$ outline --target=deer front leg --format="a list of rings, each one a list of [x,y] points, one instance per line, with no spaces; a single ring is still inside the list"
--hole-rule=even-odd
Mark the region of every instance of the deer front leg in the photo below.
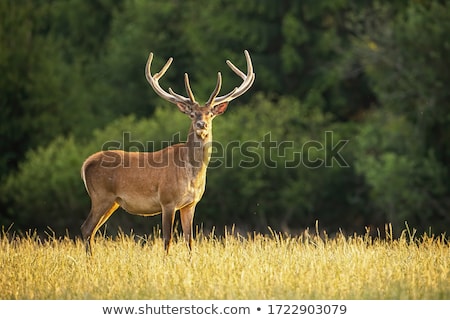
[[[175,208],[172,206],[165,206],[162,210],[162,229],[164,244],[164,248],[167,254],[169,251],[170,244],[172,239],[173,225],[175,214]]]
[[[195,204],[193,204],[180,209],[180,217],[183,231],[184,237],[189,249],[192,250],[193,242],[193,230],[192,226],[195,209]]]

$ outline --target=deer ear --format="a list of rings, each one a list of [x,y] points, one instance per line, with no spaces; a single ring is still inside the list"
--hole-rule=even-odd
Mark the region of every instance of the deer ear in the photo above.
[[[183,102],[180,102],[176,103],[177,106],[181,112],[186,114],[189,115],[191,114],[192,110],[190,105],[189,104],[181,103]]]
[[[226,111],[228,104],[228,102],[224,102],[217,105],[214,105],[211,111],[214,115],[218,115],[222,114]]]

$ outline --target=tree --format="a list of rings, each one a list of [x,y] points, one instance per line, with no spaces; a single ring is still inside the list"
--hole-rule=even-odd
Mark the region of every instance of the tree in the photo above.
[[[402,225],[404,219],[425,227],[431,224],[437,229],[442,229],[440,222],[448,223],[449,198],[450,188],[445,182],[448,178],[449,149],[448,138],[450,134],[448,111],[450,102],[447,90],[443,90],[444,86],[450,79],[447,71],[449,67],[447,58],[450,53],[446,36],[450,30],[448,4],[440,1],[410,2],[399,9],[389,5],[378,4],[363,12],[355,24],[356,36],[353,49],[350,53],[361,64],[377,98],[378,109],[368,116],[358,137],[362,153],[358,154],[357,168],[364,177],[370,188],[371,204],[384,219]]]
[[[411,122],[407,120],[405,116],[400,116],[384,110],[376,110],[361,128],[356,140],[358,149],[355,164],[357,172],[363,176],[369,187],[369,198],[371,209],[366,212],[374,217],[372,222],[379,226],[388,221],[393,224],[395,229],[401,230],[405,221],[417,228],[427,229],[431,225],[436,232],[446,231],[438,221],[449,221],[446,212],[442,207],[441,202],[447,191],[447,169],[437,160],[433,151],[423,152],[423,146],[416,142],[421,140],[420,133]]]
[[[86,77],[87,65],[95,60],[91,57],[98,55],[101,50],[111,12],[104,9],[114,10],[111,3],[119,3],[107,0],[91,1],[68,0],[55,3],[48,1],[7,1],[0,3],[0,42],[1,48],[0,71],[2,75],[0,82],[0,104],[2,111],[0,131],[3,138],[0,145],[4,151],[0,159],[0,179],[4,177],[9,170],[14,170],[26,151],[48,143],[59,135],[73,133],[81,135],[95,127],[93,117],[104,118],[105,109],[96,108],[95,103],[87,98],[91,84]]]
[[[172,137],[177,112],[162,113],[156,106],[162,103],[145,81],[144,66],[150,52],[155,53],[154,70],[158,69],[172,56],[175,62],[161,81],[162,86],[183,93],[183,73],[188,71],[194,92],[200,101],[206,100],[215,84],[217,70],[223,74],[223,92],[231,90],[240,81],[224,63],[227,58],[240,67],[245,65],[243,50],[250,50],[256,74],[255,84],[249,92],[216,123],[217,157],[211,164],[226,163],[210,169],[205,197],[199,205],[198,216],[209,226],[239,223],[255,230],[265,230],[267,225],[285,230],[302,228],[319,220],[324,227],[363,231],[365,225],[381,226],[390,221],[401,227],[405,218],[425,228],[431,225],[443,229],[448,226],[449,196],[450,130],[448,81],[448,36],[450,29],[448,3],[444,1],[371,1],[363,3],[350,0],[302,1],[213,1],[111,0],[13,1],[0,2],[0,79],[1,135],[0,178],[3,221],[14,221],[22,227],[45,222],[31,219],[36,212],[54,219],[55,225],[78,225],[86,205],[78,174],[82,154],[96,150],[108,139],[124,140],[121,131],[138,132],[123,148],[135,147],[137,139]],[[65,200],[73,204],[72,215],[64,223],[60,214]],[[51,169],[52,158],[67,165],[59,179]],[[335,158],[340,141],[349,141],[339,150],[348,167]],[[314,167],[315,160],[331,161],[334,165]],[[57,197],[54,206],[40,200],[49,196]],[[308,161],[292,168],[285,161]],[[44,172],[51,178],[47,181],[39,175]],[[184,139],[183,134],[171,140]]]

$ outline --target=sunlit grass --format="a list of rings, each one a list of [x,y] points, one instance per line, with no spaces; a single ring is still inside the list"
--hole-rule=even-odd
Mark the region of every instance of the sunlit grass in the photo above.
[[[0,299],[450,299],[450,246],[445,236],[416,236],[404,231],[397,240],[391,237],[351,236],[338,235],[332,238],[307,232],[295,237],[278,234],[241,236],[228,234],[224,237],[198,235],[195,248],[191,255],[182,239],[175,240],[167,257],[164,252],[162,242],[158,235],[145,238],[123,235],[114,240],[97,236],[93,257],[86,256],[83,242],[67,238],[57,239],[51,236],[42,239],[34,234],[16,236],[3,232],[0,243]]]

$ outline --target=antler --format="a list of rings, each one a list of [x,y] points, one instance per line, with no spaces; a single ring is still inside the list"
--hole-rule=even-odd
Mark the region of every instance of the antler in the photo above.
[[[152,76],[151,73],[151,65],[153,58],[153,53],[151,52],[148,59],[146,66],[145,72],[146,78],[149,83],[157,94],[164,99],[175,104],[179,103],[192,104],[197,104],[194,96],[190,86],[188,74],[186,72],[184,76],[185,87],[189,98],[183,96],[176,93],[170,88],[168,89],[169,93],[162,89],[159,83],[159,80],[165,73],[170,66],[174,58],[169,58],[167,62],[159,72]]]
[[[236,67],[231,61],[227,60],[226,63],[243,81],[239,87],[235,87],[231,92],[225,95],[217,97],[221,88],[222,80],[221,73],[218,72],[216,87],[215,88],[205,105],[208,106],[216,105],[225,102],[229,102],[245,93],[252,85],[255,79],[255,74],[253,70],[252,62],[249,54],[247,50],[244,51],[247,64],[247,74],[245,74]],[[176,93],[170,88],[168,89],[169,93],[160,87],[159,80],[165,73],[170,66],[174,58],[170,58],[159,72],[152,76],[150,70],[153,57],[153,53],[150,53],[146,66],[145,73],[147,80],[158,95],[164,99],[175,104],[179,103],[192,104],[197,104],[193,93],[190,86],[188,74],[186,72],[184,76],[185,87],[189,98],[183,96]]]
[[[255,74],[253,71],[252,61],[251,60],[250,55],[246,49],[244,52],[246,58],[247,66],[247,74],[245,74],[236,67],[231,61],[227,60],[226,63],[238,76],[244,80],[240,86],[235,88],[229,93],[225,95],[217,97],[221,87],[222,80],[220,71],[218,74],[218,77],[216,87],[210,97],[206,105],[207,106],[216,105],[225,102],[229,102],[245,93],[249,89],[253,83],[255,79]]]

